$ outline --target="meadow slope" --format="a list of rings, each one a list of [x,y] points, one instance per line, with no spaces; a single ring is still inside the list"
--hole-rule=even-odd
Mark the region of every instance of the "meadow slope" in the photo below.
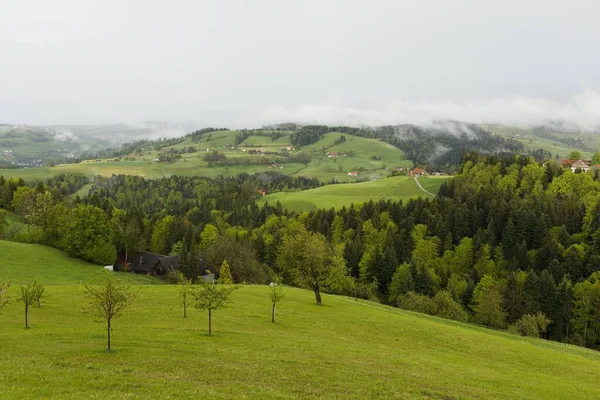
[[[284,208],[294,211],[309,211],[321,208],[328,209],[332,207],[338,209],[345,206],[367,202],[371,200],[376,201],[382,200],[405,201],[417,197],[432,197],[418,187],[413,178],[406,176],[399,176],[366,182],[330,185],[302,191],[280,192],[267,195],[257,200],[257,204],[261,205],[267,202],[273,206],[278,200]],[[438,189],[448,177],[432,178],[421,177],[419,181],[425,189],[433,193],[437,193]]]
[[[0,340],[2,344],[0,384],[4,398],[118,399],[157,398],[314,398],[351,399],[382,398],[489,399],[508,398],[581,399],[600,398],[600,354],[590,350],[537,339],[524,338],[471,325],[453,322],[344,297],[324,295],[324,306],[315,306],[312,292],[287,287],[285,298],[278,308],[278,323],[271,323],[268,288],[263,286],[242,286],[234,293],[229,306],[214,313],[214,337],[206,334],[206,313],[193,310],[187,319],[182,318],[175,287],[167,285],[141,285],[137,300],[113,326],[113,353],[105,352],[104,326],[85,310],[84,287],[73,278],[69,284],[70,269],[54,270],[58,277],[39,275],[32,266],[26,273],[14,260],[23,254],[7,255],[3,252],[1,276],[18,281],[45,276],[44,280],[64,283],[47,285],[47,298],[42,308],[31,309],[30,317],[31,329],[23,329],[22,304],[15,301],[17,284],[8,291],[13,301],[0,312]]]

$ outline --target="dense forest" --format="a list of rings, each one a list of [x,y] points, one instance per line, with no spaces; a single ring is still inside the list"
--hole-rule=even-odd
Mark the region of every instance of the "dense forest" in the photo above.
[[[600,346],[600,180],[597,172],[571,172],[553,161],[540,164],[531,157],[516,156],[504,158],[467,153],[462,158],[460,174],[442,186],[436,199],[415,199],[406,203],[382,201],[296,214],[283,210],[279,204],[256,206],[257,191],[307,189],[321,184],[316,180],[273,173],[216,178],[174,176],[153,181],[128,175],[96,179],[86,198],[68,196],[87,182],[83,176],[66,175],[29,187],[21,180],[0,178],[0,203],[25,217],[31,228],[13,240],[44,243],[68,251],[71,255],[99,263],[113,263],[116,253],[123,266],[139,250],[182,255],[182,271],[193,279],[200,273],[198,260],[201,256],[214,272],[227,259],[236,282],[266,282],[274,275],[281,275],[289,283],[298,283],[285,271],[285,263],[295,257],[343,273],[336,282],[319,281],[309,288],[368,298],[412,310],[512,330],[524,334],[593,347]]]

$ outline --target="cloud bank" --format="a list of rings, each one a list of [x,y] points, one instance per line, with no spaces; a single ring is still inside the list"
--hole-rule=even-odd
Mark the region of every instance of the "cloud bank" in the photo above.
[[[501,124],[521,126],[543,125],[552,122],[568,123],[583,131],[600,131],[600,93],[592,90],[586,90],[563,101],[540,98],[517,97],[496,99],[479,102],[468,102],[464,103],[442,102],[437,103],[394,101],[365,108],[352,107],[325,103],[304,105],[292,108],[280,107],[270,107],[260,113],[261,122],[266,123],[289,122],[334,125],[367,126],[406,124],[426,125],[433,121],[449,119],[482,124]]]

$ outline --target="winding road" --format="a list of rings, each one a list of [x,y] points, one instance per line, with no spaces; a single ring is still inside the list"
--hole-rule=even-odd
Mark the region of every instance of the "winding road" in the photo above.
[[[418,177],[416,176],[415,175],[414,180],[421,190],[426,193],[434,197],[436,197],[436,195],[435,194],[430,192],[423,188],[423,187],[418,180]]]

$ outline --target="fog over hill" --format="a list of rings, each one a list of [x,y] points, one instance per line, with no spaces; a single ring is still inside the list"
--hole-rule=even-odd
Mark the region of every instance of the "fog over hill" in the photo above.
[[[587,90],[562,100],[539,97],[515,96],[475,102],[411,102],[394,100],[384,103],[379,102],[371,105],[345,105],[341,103],[318,103],[302,105],[294,107],[273,107],[265,109],[260,116],[264,121],[272,122],[279,121],[332,125],[369,126],[405,124],[427,125],[436,120],[457,120],[480,124],[494,124],[513,125],[523,127],[548,126],[560,131],[571,132],[600,132],[600,92]]]

